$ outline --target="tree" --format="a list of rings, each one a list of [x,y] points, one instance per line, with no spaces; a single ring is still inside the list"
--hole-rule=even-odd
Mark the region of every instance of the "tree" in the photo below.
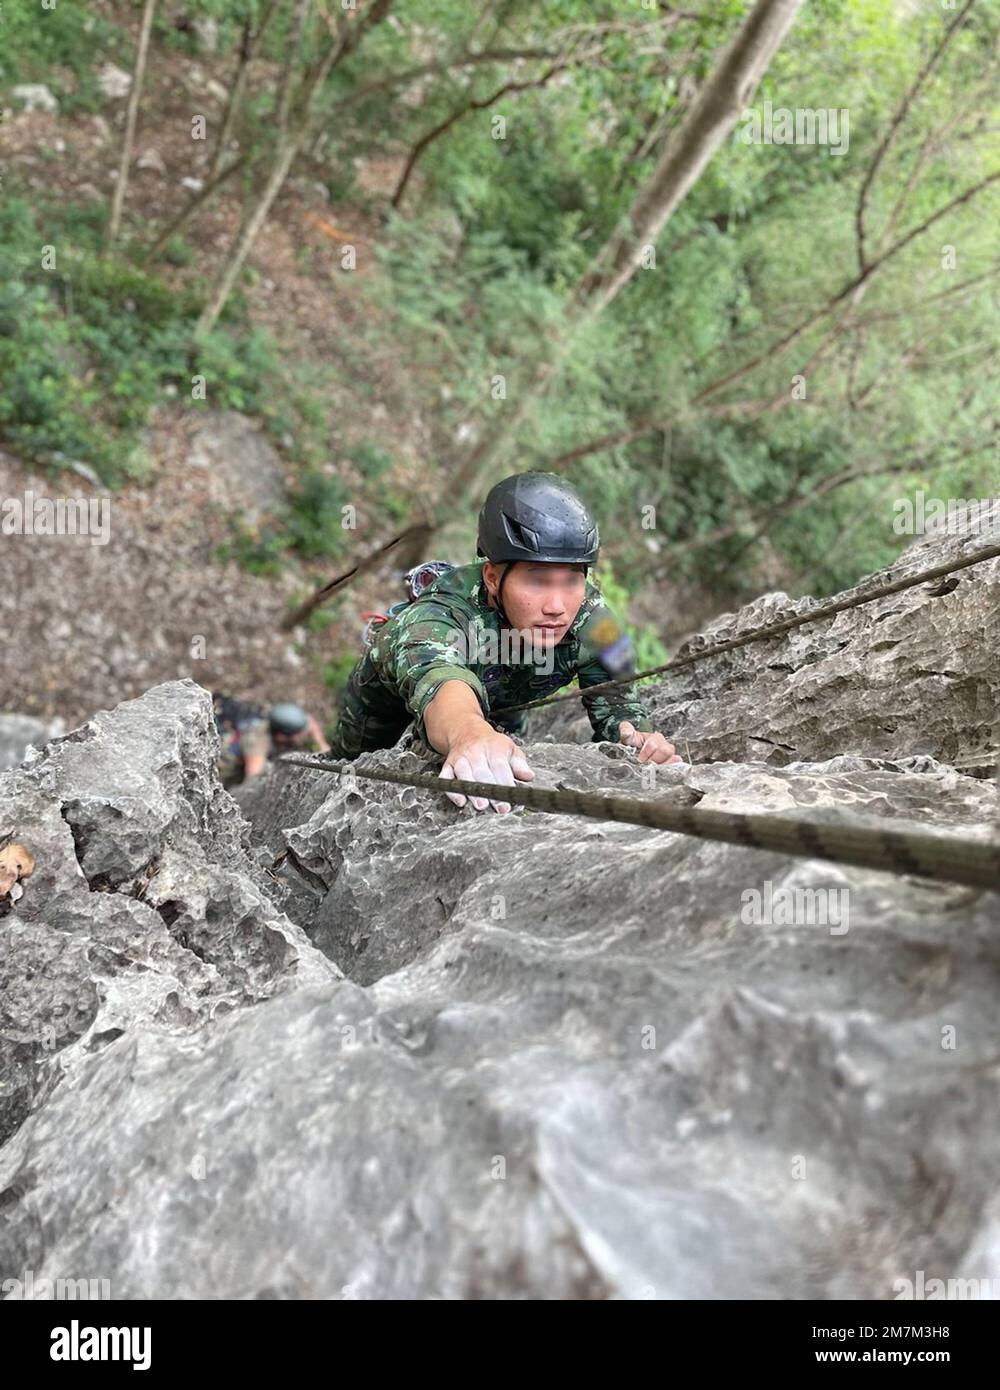
[[[106,234],[106,246],[113,245],[118,236],[132,157],[138,112],[145,72],[150,37],[157,0],[144,0],[134,67],[129,95],[121,161],[112,201],[111,212]]]
[[[445,496],[483,493],[494,468],[544,394],[557,368],[571,353],[583,320],[606,309],[637,269],[644,245],[655,239],[729,131],[753,93],[804,0],[759,0],[727,48],[689,111],[669,139],[649,178],[640,186],[629,211],[566,303],[565,318],[555,341],[538,341],[529,378],[521,390],[511,419],[502,419],[451,477],[442,479],[443,488],[415,520],[406,559],[419,556],[439,522],[435,512]]]

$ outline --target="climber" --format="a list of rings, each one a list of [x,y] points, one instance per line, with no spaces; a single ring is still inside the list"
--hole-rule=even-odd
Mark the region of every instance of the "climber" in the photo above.
[[[220,777],[225,786],[232,786],[260,775],[270,758],[303,746],[310,740],[321,753],[329,752],[329,746],[315,718],[293,703],[278,703],[265,714],[258,706],[239,701],[218,693],[213,693],[213,711],[222,746],[218,767]]]
[[[575,489],[557,475],[533,471],[509,477],[490,490],[479,516],[476,562],[443,573],[379,627],[348,680],[330,750],[335,759],[352,759],[365,751],[394,746],[412,720],[417,740],[445,756],[440,776],[512,786],[535,776],[510,734],[520,731],[524,714],[504,709],[550,694],[577,678],[581,687],[603,683],[623,669],[624,633],[586,572],[598,557],[598,526]],[[596,741],[618,742],[637,749],[639,762],[674,763],[681,761],[663,734],[653,731],[647,710],[628,685],[584,699]],[[525,639],[520,661],[501,647],[500,635],[508,629]],[[473,808],[509,811],[509,804],[472,797]],[[448,793],[455,805],[464,805],[464,795]]]

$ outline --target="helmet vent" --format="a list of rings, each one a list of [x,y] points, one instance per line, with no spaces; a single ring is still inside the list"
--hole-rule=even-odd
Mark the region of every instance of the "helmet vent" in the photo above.
[[[506,513],[502,514],[509,537],[517,544],[526,549],[535,551],[539,549],[538,534],[524,526]]]

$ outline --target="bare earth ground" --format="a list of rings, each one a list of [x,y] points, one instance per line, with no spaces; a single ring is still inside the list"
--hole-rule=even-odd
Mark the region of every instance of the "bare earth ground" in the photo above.
[[[184,424],[173,427],[174,449],[165,435],[155,487],[134,487],[112,497],[109,544],[95,545],[84,536],[0,536],[0,624],[4,637],[4,659],[0,682],[0,709],[45,717],[62,716],[70,727],[158,682],[187,675],[202,684],[266,700],[295,698],[324,713],[330,700],[314,670],[295,652],[293,636],[277,630],[294,579],[281,583],[246,575],[233,562],[219,564],[212,552],[227,535],[224,509],[208,500],[207,472],[182,468]],[[0,495],[22,498],[27,490],[51,497],[97,497],[108,494],[69,474],[60,483],[47,480],[0,455]]]

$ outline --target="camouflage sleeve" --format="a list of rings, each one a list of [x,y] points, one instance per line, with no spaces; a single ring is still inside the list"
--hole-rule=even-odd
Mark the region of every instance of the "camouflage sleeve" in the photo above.
[[[648,710],[635,693],[634,685],[623,685],[617,690],[582,698],[594,731],[593,741],[618,742],[620,722],[629,721],[637,730],[652,732],[653,726]],[[578,670],[580,689],[610,680],[610,675],[596,659]]]
[[[653,732],[653,725],[646,707],[636,694],[633,685],[623,685],[616,690],[582,698],[594,732],[592,741],[618,742],[620,722],[628,721],[639,731]],[[576,671],[580,689],[608,681],[614,675],[600,660],[598,652],[602,645],[616,638],[628,645],[622,625],[602,600],[597,605],[581,632],[581,662]],[[636,669],[631,663],[621,674]]]
[[[468,642],[462,616],[446,603],[425,600],[404,610],[383,629],[376,641],[376,660],[384,676],[395,689],[414,717],[415,731],[424,742],[428,742],[423,720],[425,710],[442,685],[449,680],[461,680],[470,686],[477,697],[485,719],[489,713],[489,703],[484,686],[466,661]]]

